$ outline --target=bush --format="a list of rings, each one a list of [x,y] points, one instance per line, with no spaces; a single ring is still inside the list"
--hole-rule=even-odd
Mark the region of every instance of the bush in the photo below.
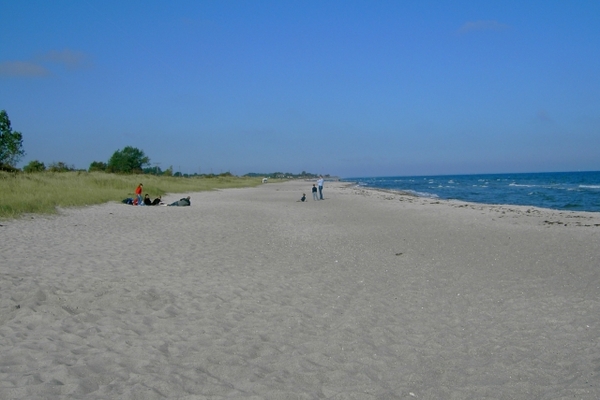
[[[87,170],[90,172],[98,171],[103,172],[107,170],[107,164],[103,162],[97,161],[93,161],[90,165],[89,169]]]
[[[56,163],[51,163],[48,168],[49,171],[54,172],[66,172],[73,171],[75,170],[74,166],[70,166],[63,162],[54,162]]]
[[[21,171],[17,168],[7,164],[4,164],[0,163],[0,171],[11,172],[18,172]]]
[[[31,160],[23,169],[23,171],[27,173],[42,172],[46,170],[46,167],[44,163],[39,161],[40,160]]]

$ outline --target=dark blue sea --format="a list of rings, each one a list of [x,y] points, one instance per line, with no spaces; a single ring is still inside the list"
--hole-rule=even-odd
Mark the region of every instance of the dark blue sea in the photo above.
[[[415,176],[346,178],[342,180],[348,182],[356,182],[359,186],[407,192],[418,196],[443,199],[451,199],[477,203],[532,206],[551,209],[573,211],[587,211],[600,212],[600,172],[562,172],[558,173],[525,173],[469,175]]]

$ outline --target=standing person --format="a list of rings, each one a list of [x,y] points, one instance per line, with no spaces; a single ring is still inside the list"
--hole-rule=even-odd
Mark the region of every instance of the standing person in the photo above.
[[[317,182],[319,193],[320,200],[324,200],[323,195],[322,190],[323,192],[323,186],[324,180],[322,176],[320,176]]]
[[[313,199],[314,201],[318,200],[317,189],[315,184],[313,184],[312,191]]]
[[[143,185],[141,182],[135,190],[135,193],[138,201],[137,204],[138,205],[142,205],[143,203],[142,193],[143,191]]]

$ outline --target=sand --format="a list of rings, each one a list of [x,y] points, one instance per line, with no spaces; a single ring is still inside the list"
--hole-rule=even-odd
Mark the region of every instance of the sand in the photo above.
[[[432,200],[326,182],[323,201],[312,201],[311,182],[295,181],[250,188],[191,193],[192,207],[134,207],[116,203],[61,211],[58,216],[32,216],[0,223],[0,399],[588,399],[600,399],[600,214],[550,211],[531,207],[494,206]],[[296,202],[304,191],[310,198],[306,203]],[[167,203],[181,198],[181,194],[164,197]]]

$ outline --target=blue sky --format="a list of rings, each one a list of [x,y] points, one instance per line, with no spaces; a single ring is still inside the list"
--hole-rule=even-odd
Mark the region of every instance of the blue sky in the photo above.
[[[0,109],[7,110],[13,129],[23,133],[26,154],[19,166],[36,159],[47,164],[60,161],[85,169],[93,161],[107,161],[115,151],[131,145],[144,151],[153,164],[185,173],[312,172],[348,177],[369,176],[600,170],[600,1],[227,1],[12,1],[4,0],[0,19]]]

